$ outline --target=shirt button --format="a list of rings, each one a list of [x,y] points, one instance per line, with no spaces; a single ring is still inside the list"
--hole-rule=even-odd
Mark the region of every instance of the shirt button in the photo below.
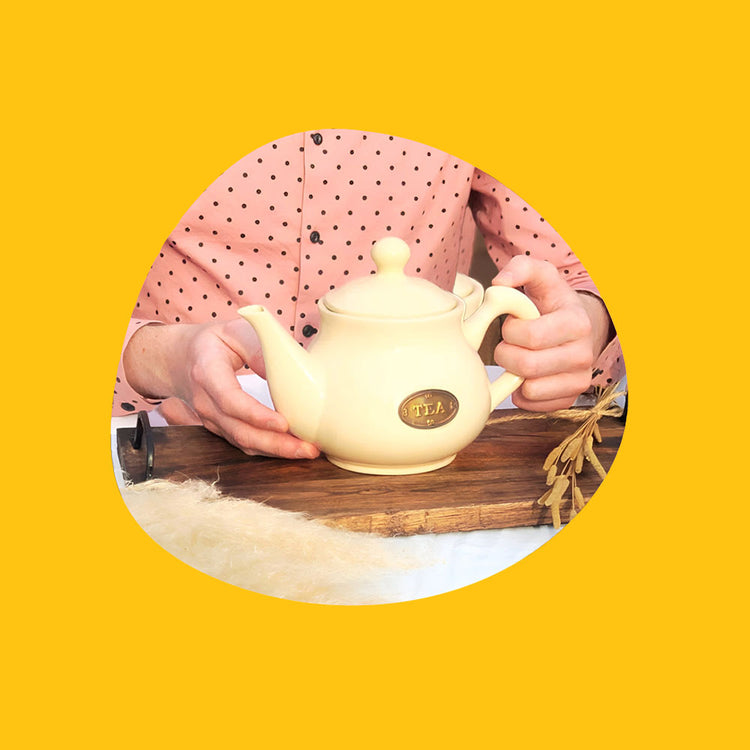
[[[320,239],[320,235],[318,231],[312,231],[310,235],[310,241],[313,243],[318,243]]]
[[[310,136],[315,144],[315,145],[319,145],[322,143],[323,139],[322,135],[319,133],[315,133]]]
[[[319,331],[316,328],[309,324],[306,324],[302,330],[303,335],[307,338],[312,336]]]

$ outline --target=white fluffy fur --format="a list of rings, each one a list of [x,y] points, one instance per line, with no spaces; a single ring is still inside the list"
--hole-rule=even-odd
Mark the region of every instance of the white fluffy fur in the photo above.
[[[141,484],[128,486],[122,491],[125,502],[139,525],[161,546],[180,560],[220,580],[263,594],[300,601],[330,604],[373,604],[388,602],[388,579],[398,572],[434,564],[435,560],[403,551],[401,540],[331,528],[302,514],[280,510],[252,501],[224,496],[212,485],[195,480],[177,484],[162,480],[152,480]]]

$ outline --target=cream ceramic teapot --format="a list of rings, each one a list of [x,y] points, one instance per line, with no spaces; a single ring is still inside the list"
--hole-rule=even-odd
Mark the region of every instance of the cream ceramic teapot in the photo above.
[[[507,371],[491,383],[477,351],[490,322],[505,312],[526,320],[540,316],[534,304],[521,292],[507,287],[489,287],[480,307],[465,320],[463,300],[425,280],[406,276],[404,270],[410,254],[406,242],[389,236],[374,244],[371,253],[378,272],[331,291],[319,301],[320,331],[306,352],[264,307],[252,304],[238,311],[256,330],[262,347],[270,392],[276,409],[285,416],[294,435],[318,445],[331,463],[351,471],[374,474],[408,474],[430,471],[446,465],[480,434],[492,409],[522,384],[521,378]]]

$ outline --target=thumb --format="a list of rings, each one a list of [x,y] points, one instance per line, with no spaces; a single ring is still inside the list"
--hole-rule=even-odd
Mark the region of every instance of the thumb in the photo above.
[[[493,285],[517,287],[522,287],[525,294],[532,299],[542,313],[549,312],[558,308],[567,302],[573,292],[560,276],[556,267],[550,262],[524,256],[514,256],[492,281]]]
[[[198,425],[202,424],[200,417],[183,401],[176,397],[171,397],[162,402],[159,408],[161,414],[170,425]]]

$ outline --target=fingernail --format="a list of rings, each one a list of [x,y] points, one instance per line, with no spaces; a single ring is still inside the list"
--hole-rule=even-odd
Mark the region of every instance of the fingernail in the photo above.
[[[512,280],[513,278],[511,273],[507,271],[502,271],[493,279],[493,283],[504,285],[512,285]]]
[[[304,447],[300,447],[296,452],[296,458],[305,459],[311,459],[317,456],[315,452],[309,445]]]
[[[275,419],[270,419],[265,423],[265,427],[270,430],[282,432],[285,431],[285,426],[279,420]]]

